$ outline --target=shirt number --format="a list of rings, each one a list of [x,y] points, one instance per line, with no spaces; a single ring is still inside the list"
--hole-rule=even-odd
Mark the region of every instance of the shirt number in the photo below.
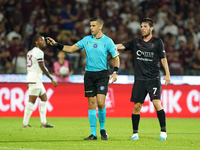
[[[153,94],[155,94],[157,90],[156,86],[154,89],[153,87]]]
[[[27,59],[28,57],[27,62],[27,67],[31,67],[32,65],[32,55],[27,55]]]

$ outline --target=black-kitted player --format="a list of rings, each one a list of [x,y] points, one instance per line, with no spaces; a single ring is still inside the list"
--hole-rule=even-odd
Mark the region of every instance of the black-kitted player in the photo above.
[[[162,107],[160,99],[161,93],[161,86],[159,68],[160,70],[159,64],[160,60],[165,70],[166,75],[163,80],[166,80],[165,84],[167,87],[170,83],[170,74],[166,57],[165,51],[162,40],[158,38],[152,36],[153,24],[153,20],[150,18],[144,18],[141,23],[141,30],[142,38],[136,38],[127,43],[121,44],[116,44],[118,50],[131,50],[133,55],[134,60],[135,80],[134,85],[132,91],[131,102],[134,102],[134,106],[132,114],[133,135],[131,138],[133,141],[139,139],[138,132],[138,127],[140,119],[140,111],[144,102],[147,93],[149,93],[150,98],[157,112],[157,116],[160,124],[161,130],[159,140],[166,140],[167,136],[166,129],[166,121],[165,112]]]

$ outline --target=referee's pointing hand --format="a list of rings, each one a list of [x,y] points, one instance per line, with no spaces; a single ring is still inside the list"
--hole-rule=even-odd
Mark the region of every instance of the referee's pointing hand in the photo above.
[[[51,45],[52,46],[54,46],[56,43],[57,42],[53,39],[49,37],[46,37],[47,43]]]

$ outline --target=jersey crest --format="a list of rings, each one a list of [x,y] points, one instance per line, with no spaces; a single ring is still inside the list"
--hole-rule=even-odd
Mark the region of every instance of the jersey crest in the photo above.
[[[99,47],[98,46],[96,43],[92,46],[95,48]]]

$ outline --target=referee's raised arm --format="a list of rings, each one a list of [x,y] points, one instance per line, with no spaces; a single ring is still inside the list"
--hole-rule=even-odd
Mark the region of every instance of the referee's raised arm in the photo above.
[[[47,43],[51,45],[52,46],[54,46],[59,49],[63,51],[68,53],[72,53],[78,50],[80,50],[80,48],[75,44],[71,46],[65,45],[63,45],[57,42],[53,39],[50,37],[46,37]]]

